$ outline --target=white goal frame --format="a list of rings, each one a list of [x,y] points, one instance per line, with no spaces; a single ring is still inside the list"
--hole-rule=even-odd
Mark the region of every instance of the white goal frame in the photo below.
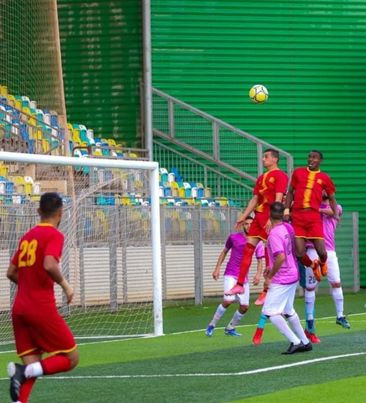
[[[8,152],[0,151],[0,161],[7,162],[15,162],[31,164],[41,164],[69,166],[123,169],[139,169],[149,171],[149,180],[151,199],[151,229],[152,245],[153,297],[154,332],[154,336],[159,336],[163,335],[162,289],[161,250],[160,225],[159,179],[159,163],[151,161],[143,161],[129,160],[80,158],[60,156],[55,156]]]

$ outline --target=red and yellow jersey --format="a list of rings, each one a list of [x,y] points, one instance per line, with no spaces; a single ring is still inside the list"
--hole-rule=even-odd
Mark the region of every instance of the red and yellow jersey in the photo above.
[[[25,304],[51,303],[55,301],[54,292],[54,282],[44,268],[44,260],[45,256],[53,256],[58,262],[61,258],[64,240],[63,234],[57,229],[51,225],[41,223],[29,230],[21,239],[17,250],[12,258],[12,262],[18,269],[18,287],[16,301]]]
[[[313,209],[318,211],[322,202],[322,198],[323,190],[325,190],[328,195],[331,196],[335,193],[335,187],[330,177],[326,173],[319,171],[312,171],[306,167],[301,167],[294,170],[291,180],[291,186],[294,190],[294,199],[292,208],[295,210],[298,209]]]
[[[263,174],[258,178],[255,186],[253,192],[258,198],[257,208],[255,208],[255,212],[269,214],[269,209],[270,205],[274,202],[276,197],[276,193],[281,193],[285,194],[287,190],[288,180],[286,173],[279,169],[275,169],[267,172]]]

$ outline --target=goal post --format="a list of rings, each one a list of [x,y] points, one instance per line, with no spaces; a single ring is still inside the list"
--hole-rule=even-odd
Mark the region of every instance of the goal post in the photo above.
[[[5,184],[0,182],[0,259],[2,266],[7,265],[21,235],[38,222],[37,210],[40,195],[46,191],[57,191],[64,197],[64,212],[60,227],[65,236],[65,242],[62,260],[62,272],[75,289],[75,300],[68,306],[59,287],[55,287],[56,300],[60,311],[68,322],[77,339],[133,337],[152,335],[158,336],[163,334],[160,222],[159,187],[159,166],[157,162],[129,160],[82,158],[4,152],[0,152],[0,169],[7,173]],[[12,342],[11,330],[10,310],[16,288],[4,280],[0,284],[0,343]],[[33,178],[26,176],[28,164],[35,165]],[[70,192],[69,174],[70,166],[73,173],[73,192]]]

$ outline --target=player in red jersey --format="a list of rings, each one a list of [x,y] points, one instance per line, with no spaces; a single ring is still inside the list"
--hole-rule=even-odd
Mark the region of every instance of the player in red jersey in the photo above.
[[[253,195],[240,219],[236,223],[237,227],[241,226],[249,215],[254,211],[255,212],[254,219],[249,229],[247,243],[245,247],[240,267],[240,271],[236,285],[232,289],[228,291],[228,295],[242,294],[244,291],[243,283],[248,273],[252,260],[253,254],[257,245],[262,240],[267,241],[268,233],[271,228],[270,213],[270,205],[276,201],[282,202],[285,193],[286,193],[288,182],[288,176],[278,167],[279,155],[279,151],[272,149],[266,149],[263,155],[262,162],[267,171],[258,178],[253,191]],[[267,252],[266,254],[266,262],[268,261]]]
[[[296,241],[296,251],[299,261],[304,265],[313,269],[314,275],[319,282],[321,279],[321,275],[326,276],[327,272],[327,254],[324,239],[323,225],[320,212],[320,206],[322,202],[323,190],[329,198],[329,203],[334,215],[334,219],[339,220],[339,216],[335,194],[335,187],[330,177],[325,173],[320,170],[320,165],[323,160],[323,154],[317,150],[311,150],[308,156],[308,165],[305,167],[300,167],[295,169],[292,175],[288,193],[287,193],[285,205],[285,216],[288,220],[291,207],[291,220],[295,231]],[[313,262],[305,252],[305,245],[307,238],[313,243],[319,257],[319,262],[316,258]]]
[[[7,273],[7,277],[18,286],[12,310],[12,318],[17,354],[23,360],[23,365],[12,362],[8,364],[8,373],[10,377],[10,395],[14,402],[26,403],[37,377],[71,370],[78,364],[79,356],[73,334],[57,310],[54,292],[54,282],[61,286],[69,304],[74,294],[72,289],[61,273],[60,264],[64,240],[63,234],[57,229],[62,217],[63,205],[61,197],[56,193],[46,193],[41,196],[38,212],[40,216],[40,223],[31,229],[21,238],[18,248],[11,261]],[[44,353],[51,354],[46,358],[41,359]]]

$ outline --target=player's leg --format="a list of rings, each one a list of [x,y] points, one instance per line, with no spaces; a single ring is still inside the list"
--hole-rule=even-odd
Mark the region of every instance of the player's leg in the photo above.
[[[304,351],[309,351],[312,349],[311,344],[306,336],[298,315],[293,306],[296,292],[297,283],[287,286],[287,292],[285,296],[286,300],[286,304],[284,308],[283,315],[287,320],[296,336],[301,340],[301,342],[304,346]]]
[[[291,329],[282,315],[286,305],[288,296],[288,292],[287,290],[288,286],[276,284],[271,284],[271,287],[269,288],[262,312],[270,318],[270,320],[279,331],[282,334],[291,342],[290,347],[283,353],[288,354],[292,354],[299,351],[303,346],[300,340],[296,335]]]
[[[236,331],[236,327],[242,319],[247,311],[248,311],[249,305],[250,288],[249,283],[245,283],[244,292],[244,293],[236,295],[239,300],[239,307],[235,312],[231,320],[225,329],[225,333],[226,335],[235,336],[241,336],[241,334]]]
[[[71,370],[76,367],[79,361],[79,354],[77,349],[73,350],[73,351],[65,353],[61,353],[56,355],[50,356],[40,361],[40,367],[41,365],[40,372],[42,369],[42,374],[37,376],[46,375],[51,375],[63,372],[67,372]],[[36,365],[35,363],[31,365]]]
[[[327,276],[328,270],[327,261],[327,257],[328,257],[325,245],[324,239],[312,239],[312,241],[316,250],[317,254],[319,257],[320,268],[322,276]]]
[[[328,280],[331,287],[331,294],[335,305],[336,311],[336,323],[342,326],[343,328],[350,329],[350,325],[348,321],[344,315],[344,299],[343,292],[341,284],[340,273],[339,265],[337,256],[335,251],[328,251]]]
[[[315,277],[312,269],[304,266],[300,262],[299,266],[300,272],[300,285],[304,290],[305,314],[306,326],[305,333],[311,342],[315,344],[320,342],[320,339],[316,336],[315,323],[315,303],[316,295],[315,293],[318,282]],[[309,248],[307,252],[311,260],[314,260],[318,257],[314,248]]]
[[[321,281],[321,274],[320,267],[318,259],[312,260],[306,252],[306,239],[303,237],[296,237],[295,241],[296,247],[296,253],[299,266],[299,268],[302,264],[303,266],[310,267],[313,271],[314,275],[317,280],[317,281]]]
[[[39,360],[40,356],[38,349],[33,340],[31,331],[28,322],[24,321],[24,315],[15,313],[13,311],[12,316],[13,328],[15,337],[16,349],[18,356],[22,358],[23,365],[18,363],[10,362],[7,368],[10,379],[10,394],[12,401],[16,402],[17,401],[26,402],[30,394],[35,381],[35,379],[28,381],[25,375],[25,364],[31,363]],[[22,392],[22,401],[19,397]]]
[[[12,363],[8,363],[8,373],[11,378],[11,386],[10,393],[14,402],[17,401],[23,403],[27,403],[29,397],[33,386],[37,378],[44,375],[50,375],[62,372],[66,372],[74,368],[79,363],[79,355],[76,347],[73,351],[66,353],[62,353],[54,355],[42,360],[40,355],[30,355],[22,357],[23,365]]]
[[[259,320],[257,326],[256,330],[253,336],[252,341],[254,345],[258,345],[262,343],[262,339],[264,330],[264,328],[269,317],[262,312],[261,312]]]
[[[46,358],[41,360],[27,365],[25,369],[25,374],[26,378],[38,377],[44,375],[51,375],[57,373],[71,371],[78,363],[79,359],[79,355],[73,334],[63,318],[60,316],[56,309],[48,311],[47,321],[36,318],[36,325],[31,330],[33,340],[40,350],[51,354]]]
[[[217,324],[221,318],[225,313],[227,309],[235,300],[235,295],[225,295],[225,293],[233,287],[236,283],[236,278],[229,276],[224,276],[224,298],[221,304],[218,305],[214,314],[206,329],[205,333],[209,338],[213,335],[215,328]]]
[[[39,362],[41,358],[41,354],[30,354],[21,357],[23,365],[11,362],[8,365],[8,374],[11,378],[11,383],[10,394],[13,401],[18,401],[22,403],[27,403],[33,387],[35,382],[37,378],[33,377],[27,378],[25,372],[27,365],[32,363]]]
[[[264,285],[263,288],[262,292],[259,295],[254,304],[259,306],[263,305],[267,294],[268,288],[268,287]],[[264,249],[265,253],[265,268],[267,269],[270,265],[269,260],[268,247],[265,245]]]

